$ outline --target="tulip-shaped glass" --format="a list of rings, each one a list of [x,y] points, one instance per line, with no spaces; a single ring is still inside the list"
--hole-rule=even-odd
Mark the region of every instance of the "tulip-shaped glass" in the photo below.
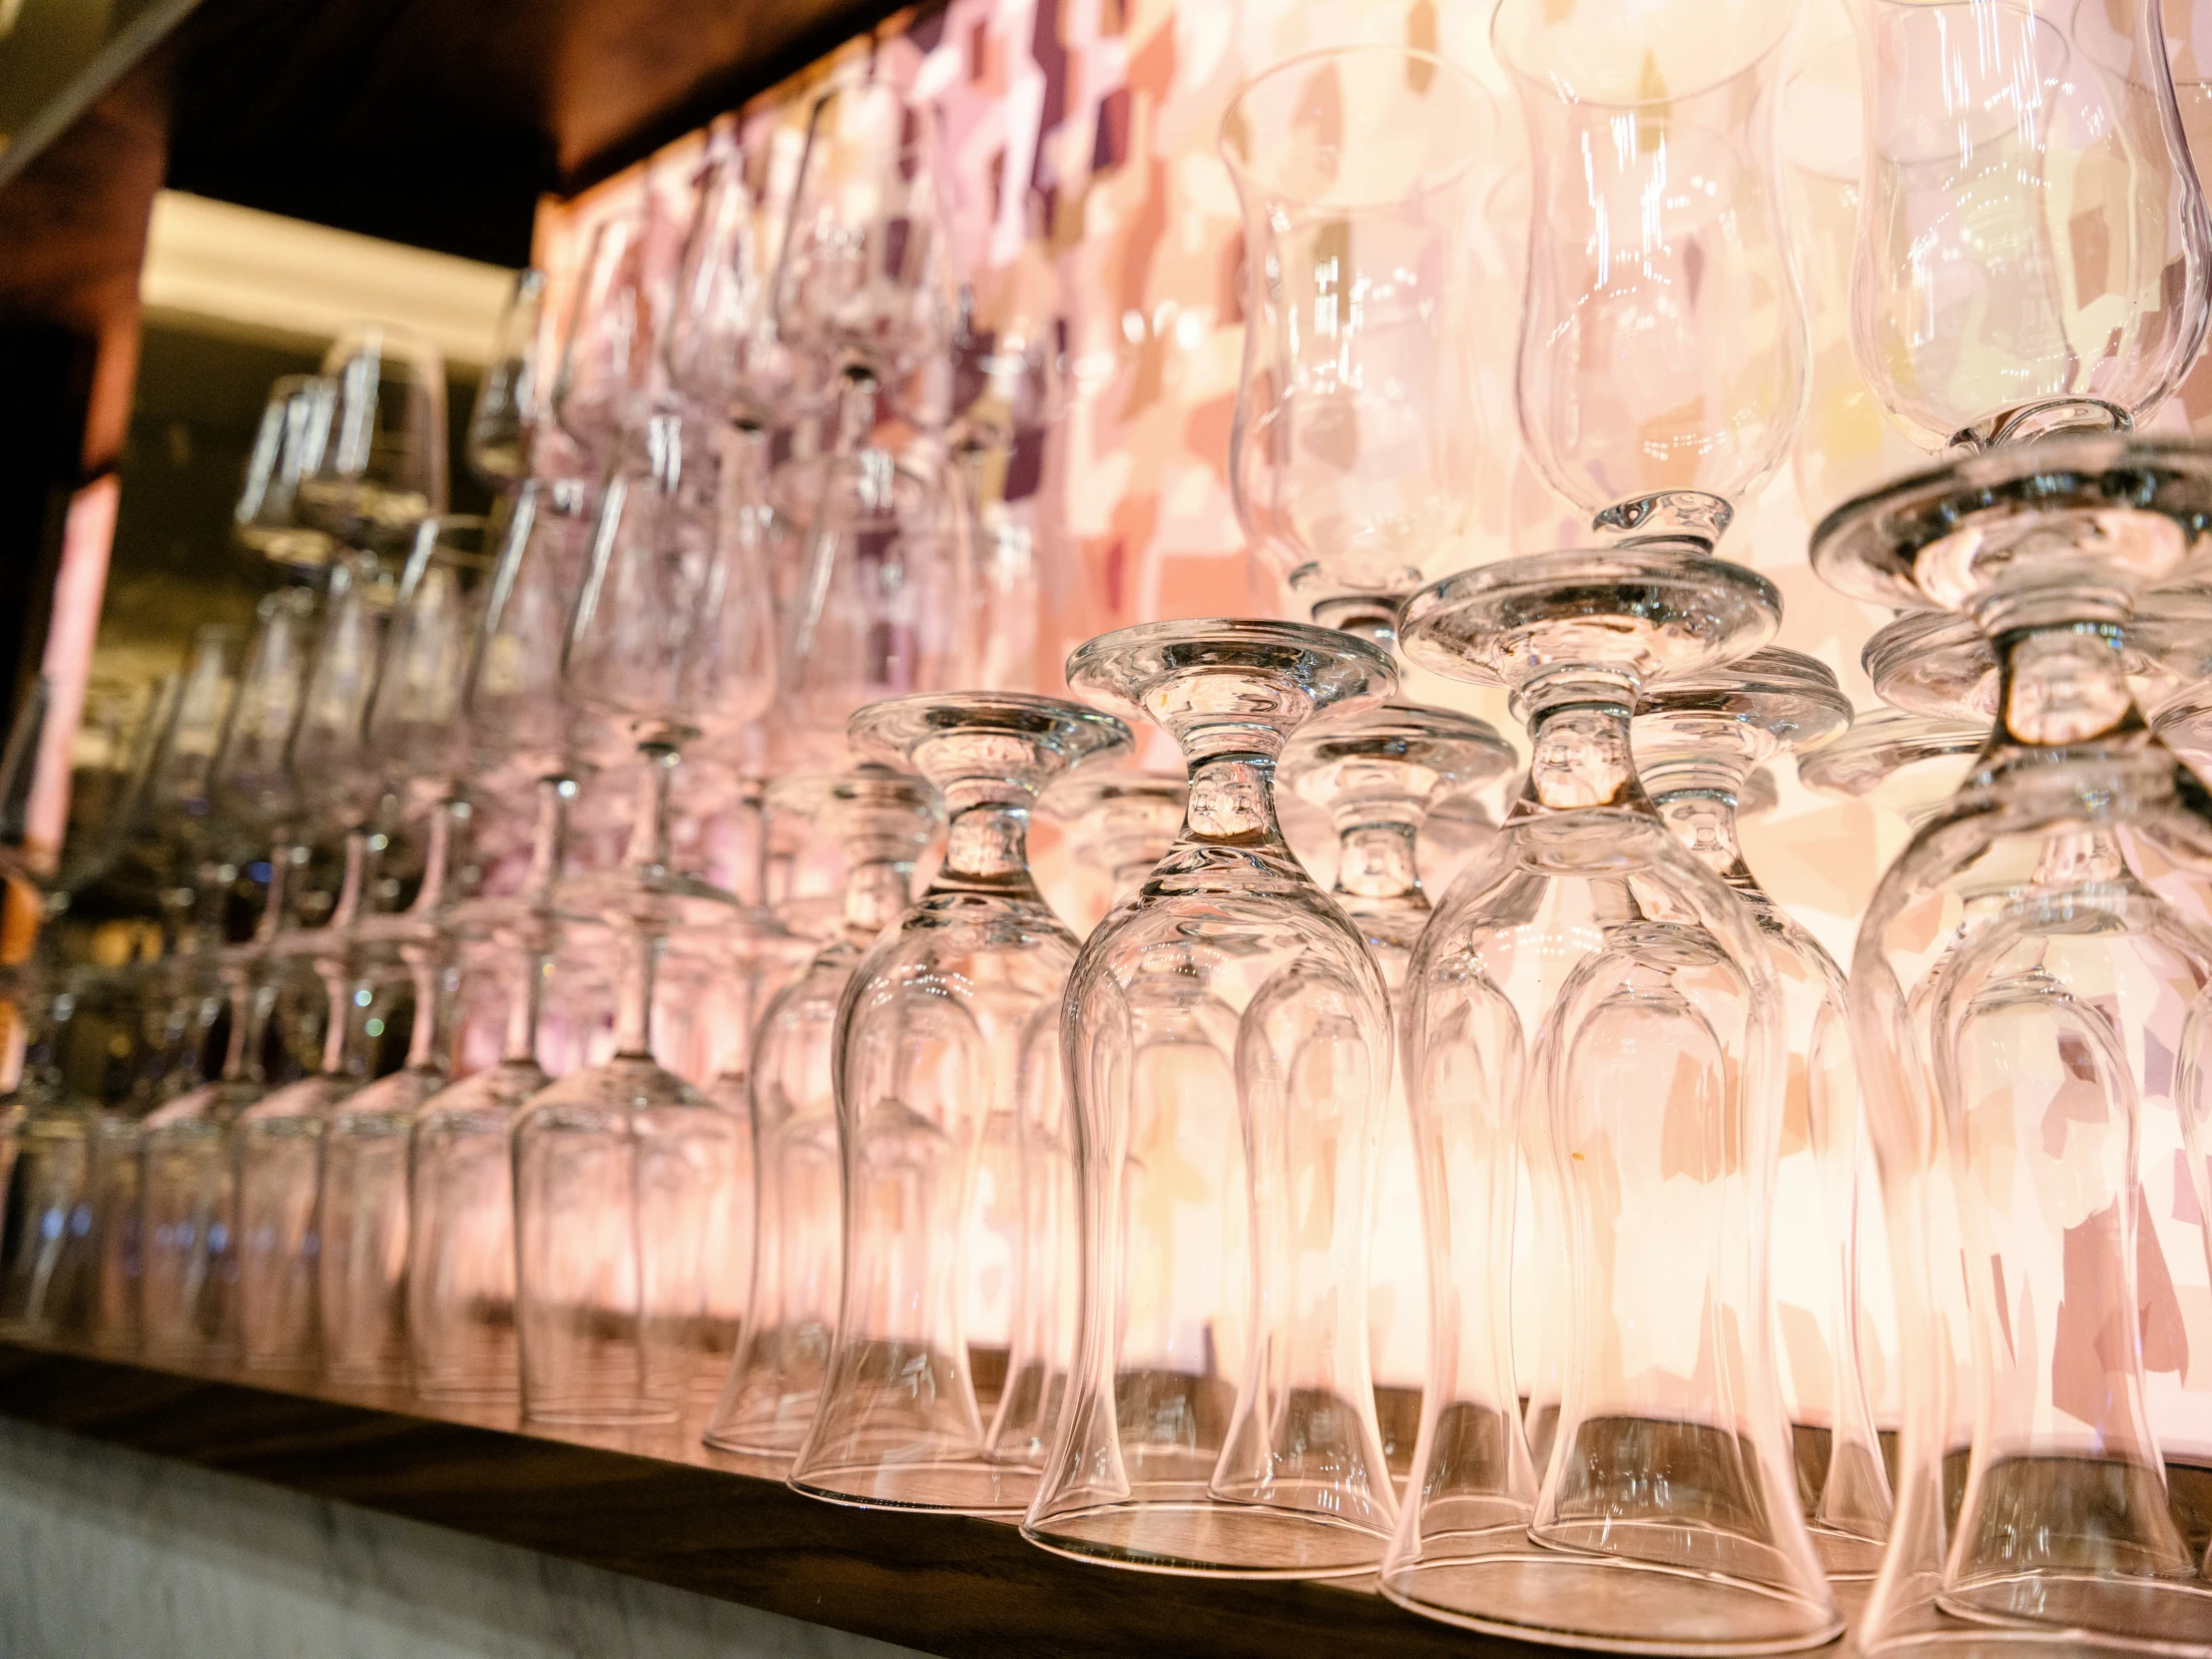
[[[1366,1296],[1374,1153],[1388,1095],[1391,1048],[1386,989],[1358,929],[1313,882],[1282,840],[1273,798],[1276,763],[1289,736],[1316,713],[1377,703],[1395,683],[1389,659],[1367,641],[1301,624],[1203,619],[1126,629],[1088,642],[1069,659],[1068,682],[1081,696],[1142,712],[1178,740],[1191,770],[1184,831],[1150,878],[1089,935],[1070,979],[1062,1032],[1076,1154],[1080,1286],[1075,1372],[1023,1534],[1061,1554],[1154,1571],[1252,1577],[1334,1576],[1373,1571],[1397,1515],[1369,1374]]]
[[[977,1404],[966,1334],[966,1258],[974,1243],[973,1196],[986,1142],[1018,1146],[1030,1121],[1056,1136],[1062,1115],[1058,1039],[1061,994],[1078,942],[1039,895],[1027,865],[1026,830],[1038,791],[1090,757],[1126,747],[1130,736],[1119,720],[1075,705],[1012,693],[946,693],[872,704],[851,719],[855,750],[910,769],[936,788],[947,815],[947,847],[937,875],[913,906],[859,960],[840,1004],[832,1050],[845,1217],[840,1313],[819,1408],[790,1477],[799,1489],[839,1502],[1015,1514],[1028,1506],[1049,1422],[1041,1419],[1056,1388],[1032,1388],[998,1444]],[[1040,1156],[1038,1179],[1055,1178],[1050,1154]]]

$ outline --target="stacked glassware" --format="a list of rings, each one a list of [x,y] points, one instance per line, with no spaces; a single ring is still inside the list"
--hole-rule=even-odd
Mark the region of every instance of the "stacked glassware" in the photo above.
[[[870,67],[822,96],[787,201],[742,146],[714,154],[685,229],[618,217],[599,225],[562,316],[525,273],[467,434],[491,518],[446,512],[443,369],[425,341],[366,326],[273,391],[236,525],[285,572],[247,641],[211,632],[78,788],[107,807],[58,861],[33,831],[46,702],[30,700],[0,776],[6,878],[41,926],[9,982],[26,1054],[1,1130],[0,1323],[11,1332],[592,1423],[692,1432],[829,1502],[1001,1516],[1059,1555],[1145,1571],[1255,1578],[1366,1577],[1419,1616],[1567,1648],[1750,1655],[1856,1637],[1866,1650],[2204,1652],[2212,1592],[2198,1510],[2212,1433],[2188,1386],[2212,1184],[2202,1006],[2212,974],[2212,805],[2203,782],[2212,449],[2143,431],[2205,342],[2212,236],[2149,0],[1855,0],[1865,160],[1783,140],[1791,0],[1501,1],[1490,32],[1525,126],[1525,166],[1481,84],[1431,53],[1372,46],[1295,57],[1240,90],[1221,135],[1246,222],[1245,345],[1228,470],[1241,523],[1300,616],[1143,622],[1078,646],[1059,697],[1036,695],[1037,534],[1009,463],[1062,413],[1050,327],[962,291],[935,109]],[[1759,881],[1738,831],[1760,769],[1790,755],[1801,783],[1908,819],[1845,971]],[[1855,717],[1833,667],[1775,644],[1784,608],[1731,524],[1786,458],[1822,509],[1814,568],[1847,594],[1896,609],[1863,661],[1890,713]],[[1575,545],[1510,543],[1506,453],[1573,512]],[[1281,830],[1292,801],[1333,821],[1334,890],[1314,882]],[[1815,406],[1886,411],[1892,438],[1846,452],[1799,423]],[[1084,879],[1049,899],[1029,858],[1032,818],[1058,821]],[[1115,767],[1138,717],[1177,745],[1185,778]],[[1498,296],[1520,293],[1510,429],[1481,388],[1502,366]],[[1508,695],[1528,758],[1457,706],[1463,685]],[[1868,487],[1902,432],[1936,464]]]

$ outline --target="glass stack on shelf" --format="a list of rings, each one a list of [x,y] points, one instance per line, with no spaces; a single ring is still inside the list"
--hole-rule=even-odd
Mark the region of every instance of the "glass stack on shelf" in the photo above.
[[[2212,1183],[2203,1005],[2212,976],[2212,452],[2173,413],[2206,338],[2212,239],[2162,33],[2192,8],[2143,0],[1500,0],[1484,37],[1302,50],[1218,90],[1219,314],[1136,302],[1143,276],[1090,269],[1085,202],[1044,162],[1023,176],[906,36],[691,147],[688,193],[659,173],[554,220],[553,267],[518,278],[461,448],[493,511],[449,513],[444,365],[427,339],[366,323],[272,389],[233,522],[274,573],[250,639],[218,629],[148,698],[89,700],[67,847],[51,831],[74,698],[30,697],[0,763],[0,876],[36,942],[5,980],[23,1054],[0,1123],[0,1334],[625,1434],[664,1452],[692,1439],[831,1503],[996,1516],[1059,1556],[1157,1574],[1360,1579],[1422,1618],[1560,1647],[1716,1656],[1819,1647],[1853,1622],[1863,1651],[2199,1653],[2212,1645],[2212,1415],[2201,1409]],[[1174,405],[1206,465],[1141,502],[1105,499],[1139,410]],[[1164,559],[1242,530],[1240,560],[1164,583]],[[1798,901],[1838,843],[1878,887]],[[1810,536],[1765,485],[1788,463]],[[1230,612],[1271,583],[1288,620]]]

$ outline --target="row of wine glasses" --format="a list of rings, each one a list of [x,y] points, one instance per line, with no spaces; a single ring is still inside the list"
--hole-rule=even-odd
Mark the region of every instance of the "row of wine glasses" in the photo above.
[[[155,1348],[463,1396],[508,1388],[542,1421],[681,1420],[829,1501],[1012,1516],[1047,1550],[1149,1571],[1264,1577],[1372,1575],[1420,1615],[1535,1641],[1627,1651],[1756,1654],[1831,1642],[1856,1598],[1864,1647],[2197,1652],[2212,1639],[2203,1496],[2212,1432],[2190,1395],[2195,1261],[2212,1262],[2201,1056],[2212,802],[2191,770],[2209,652],[2198,572],[2212,465],[2191,441],[2140,435],[2203,345],[2212,245],[2154,6],[1854,0],[1864,105],[1851,336],[1866,393],[1941,463],[1839,504],[1814,534],[1815,569],[1848,594],[1907,612],[1869,643],[1869,674],[1901,712],[1858,727],[1831,670],[1777,647],[1780,591],[1720,552],[1740,505],[1790,454],[1809,372],[1779,126],[1795,7],[1778,0],[1617,8],[1501,0],[1491,28],[1529,134],[1515,400],[1523,461],[1589,526],[1585,544],[1472,562],[1484,326],[1497,120],[1476,83],[1428,53],[1369,47],[1293,59],[1243,89],[1222,138],[1247,216],[1248,330],[1230,472],[1248,533],[1315,619],[1146,623],[1080,646],[1062,700],[952,683],[977,564],[932,585],[907,528],[946,494],[943,444],[895,445],[884,407],[929,429],[916,371],[950,349],[925,109],[873,81],[827,98],[773,262],[736,158],[710,176],[672,294],[654,286],[650,224],[599,233],[542,411],[520,395],[499,530],[417,515],[396,572],[377,557],[391,492],[296,490],[331,529],[314,578],[272,596],[214,744],[163,738],[128,787],[110,874],[48,898],[55,947],[144,949],[49,985],[16,1140],[0,1316]],[[1735,832],[1751,769],[1791,752],[1810,786],[1897,804],[1917,822],[1867,914],[1849,976],[1758,885]],[[1511,693],[1530,759],[1433,907],[1419,855],[1512,761],[1493,730],[1392,695],[1402,666]],[[1029,819],[1054,804],[1083,823],[1116,896],[1079,941],[1029,868]],[[1315,884],[1282,833],[1277,778],[1334,820],[1337,893]],[[76,1097],[64,1051],[124,1032],[131,1106]],[[1184,753],[1181,785],[1100,765],[1132,741],[1118,714],[1157,725]],[[1872,1399],[1873,1263],[1888,1258],[1900,1410]],[[981,401],[937,432],[1004,457],[1011,426]],[[828,895],[778,818],[843,849],[842,893]],[[944,851],[918,900],[908,881],[942,812]],[[224,1076],[179,1093],[195,1061],[222,1034]]]

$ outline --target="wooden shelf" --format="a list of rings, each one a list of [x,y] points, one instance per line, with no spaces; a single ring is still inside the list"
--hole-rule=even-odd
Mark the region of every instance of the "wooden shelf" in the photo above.
[[[418,1400],[331,1389],[294,1393],[235,1375],[201,1375],[21,1341],[0,1341],[0,1414],[951,1657],[1261,1659],[1313,1653],[1335,1659],[1503,1659],[1555,1651],[1474,1635],[1412,1617],[1383,1600],[1367,1582],[1261,1583],[1158,1576],[1078,1564],[1027,1545],[1011,1524],[967,1517],[890,1513],[830,1505],[797,1495],[757,1464],[704,1449],[693,1425],[652,1431],[552,1431],[520,1428],[511,1410],[435,1416]]]

